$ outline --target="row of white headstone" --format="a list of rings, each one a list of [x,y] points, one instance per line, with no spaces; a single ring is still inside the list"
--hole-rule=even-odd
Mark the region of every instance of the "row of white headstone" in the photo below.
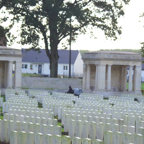
[[[65,136],[53,135],[48,134],[46,135],[40,134],[42,133],[35,134],[31,132],[27,133],[22,131],[23,132],[20,132],[12,131],[10,137],[10,144],[20,144],[18,143],[25,144],[71,144],[71,142],[72,140],[72,144],[102,144],[104,143],[100,140],[95,140],[91,141],[91,140],[87,138],[83,139],[81,139],[77,137],[76,137],[71,140],[71,139],[69,136]]]
[[[24,100],[22,104],[22,100],[21,102],[3,102],[3,113],[8,112],[8,110],[12,108],[14,106],[21,107],[19,106],[26,107],[37,108],[38,105],[39,104],[32,101],[29,101],[29,103],[24,103]]]
[[[51,109],[56,117],[58,115],[59,119],[61,119],[64,126],[64,130],[69,133],[70,136],[72,140],[76,137],[79,137],[79,142],[75,143],[76,144],[82,141],[83,137],[85,139],[92,138],[88,140],[92,144],[94,139],[102,139],[100,140],[94,140],[97,141],[111,144],[112,141],[115,144],[121,143],[122,142],[123,144],[128,143],[132,143],[130,142],[136,143],[136,141],[141,144],[142,139],[140,134],[144,135],[143,134],[143,128],[139,127],[137,128],[134,124],[134,122],[139,123],[135,121],[142,120],[143,118],[143,109],[144,111],[143,102],[143,98],[139,97],[141,98],[141,102],[139,103],[133,101],[134,96],[122,96],[121,98],[117,97],[109,97],[109,100],[103,100],[103,97],[99,96],[100,95],[88,94],[82,94],[78,100],[78,98],[73,96],[73,95],[58,93],[53,93],[53,95],[51,96],[47,96],[47,99],[44,95],[41,100],[43,104],[45,111],[47,108]],[[36,115],[34,113],[31,120],[34,122],[33,120],[35,119]],[[16,120],[20,120],[24,118],[21,116],[15,116],[19,119]],[[123,135],[116,138],[117,136],[115,133],[122,133],[118,135]],[[120,131],[121,126],[124,130],[122,132],[118,132],[118,130]],[[141,109],[141,112],[139,112],[139,115],[134,114]],[[120,127],[117,123],[119,121],[121,121],[121,125]],[[17,104],[18,106],[18,101],[15,106],[13,104],[12,108],[16,107]],[[94,132],[98,130],[98,135]],[[131,134],[128,133],[128,129],[130,130]],[[25,108],[22,110],[26,110],[25,107],[27,106],[22,106]],[[32,107],[32,109],[36,109],[36,107]],[[29,119],[30,120],[30,115],[28,115]],[[8,101],[11,103],[14,101]],[[14,113],[12,117],[14,117],[15,113]],[[28,123],[31,123],[31,121],[28,121]],[[113,130],[113,127],[115,127],[115,130]],[[81,114],[85,115],[86,116],[82,116]],[[120,117],[117,116],[120,114]],[[10,120],[9,118],[7,121]],[[139,133],[137,132],[138,131],[140,131]],[[44,135],[41,136],[44,137]],[[136,128],[137,130],[135,131]],[[120,139],[119,141],[117,140]],[[85,143],[86,144],[89,142]]]

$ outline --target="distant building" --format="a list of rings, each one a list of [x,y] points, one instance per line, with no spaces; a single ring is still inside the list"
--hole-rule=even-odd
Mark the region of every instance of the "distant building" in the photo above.
[[[26,49],[22,49],[23,58],[22,59],[22,73],[33,73],[45,75],[50,75],[50,66],[49,59],[46,54],[46,51],[43,49],[39,50],[42,52],[40,53],[36,52],[32,50],[27,52]],[[81,55],[79,51],[77,50],[71,50],[71,75],[74,76],[82,77],[83,71],[83,60],[81,59]],[[64,76],[68,76],[69,74],[69,50],[58,50],[59,57],[58,62],[58,75]]]

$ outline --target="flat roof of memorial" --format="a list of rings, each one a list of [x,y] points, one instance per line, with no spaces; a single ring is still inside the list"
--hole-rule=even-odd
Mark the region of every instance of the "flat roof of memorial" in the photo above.
[[[95,53],[99,54],[101,53],[104,54],[141,54],[139,53],[134,52],[120,51],[96,51],[92,52],[88,52],[84,54],[97,54]]]

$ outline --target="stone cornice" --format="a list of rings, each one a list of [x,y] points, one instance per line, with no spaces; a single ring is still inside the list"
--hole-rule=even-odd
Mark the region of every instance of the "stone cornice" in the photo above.
[[[130,53],[126,52],[128,53],[85,53],[82,58],[84,60],[88,59],[89,60],[119,60],[134,61],[142,61],[142,59],[141,54],[135,53]]]

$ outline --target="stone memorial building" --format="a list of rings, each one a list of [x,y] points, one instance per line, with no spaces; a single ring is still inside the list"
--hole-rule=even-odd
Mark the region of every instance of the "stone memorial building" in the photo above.
[[[2,95],[3,93],[3,89],[8,88],[21,88],[21,75],[22,59],[22,55],[21,50],[7,47],[7,40],[4,31],[4,29],[1,25],[0,28],[0,87],[2,90]],[[14,78],[13,76],[14,74]],[[13,72],[15,73],[12,73]]]
[[[86,92],[91,91],[91,90],[96,93],[109,94],[114,94],[123,93],[125,92],[130,93],[141,94],[141,59],[142,61],[141,54],[140,54],[132,52],[114,51],[96,51],[98,52],[93,52],[85,53],[83,57],[82,58],[84,62],[83,71],[83,90]],[[129,85],[127,91],[127,69],[129,66],[129,77],[128,81]]]
[[[17,49],[9,48],[5,46],[0,46],[0,88],[21,88],[21,75],[22,59],[22,55],[21,50]],[[12,73],[13,69],[14,68],[15,68],[14,73]],[[14,77],[12,76],[13,74],[14,76]]]

